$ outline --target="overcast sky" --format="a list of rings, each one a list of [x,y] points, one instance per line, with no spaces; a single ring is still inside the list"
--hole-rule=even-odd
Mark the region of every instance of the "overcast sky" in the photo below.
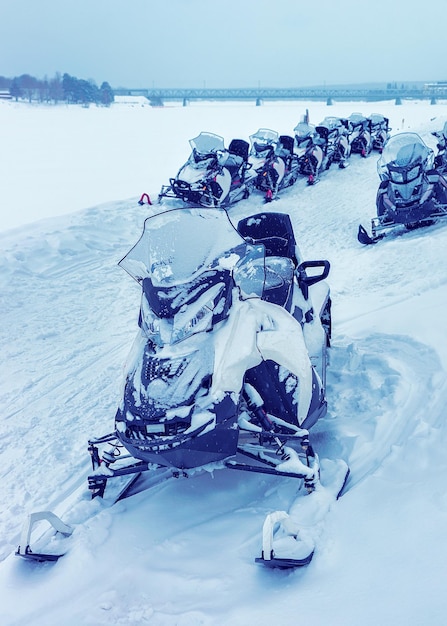
[[[0,75],[10,77],[27,73],[40,78],[66,72],[78,78],[92,79],[99,85],[106,80],[114,87],[257,87],[298,86],[370,82],[402,82],[447,80],[445,26],[447,19],[447,0],[219,0],[56,0],[1,0],[0,17]]]

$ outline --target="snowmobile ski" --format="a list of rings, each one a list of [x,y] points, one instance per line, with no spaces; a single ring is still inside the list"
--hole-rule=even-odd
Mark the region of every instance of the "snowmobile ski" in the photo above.
[[[55,531],[67,537],[71,535],[73,531],[72,527],[66,524],[56,515],[49,511],[42,511],[29,514],[23,526],[19,545],[15,554],[26,559],[39,562],[52,561],[57,561],[65,552],[60,553],[42,552],[31,550],[30,543],[32,530],[35,524],[42,520],[46,520],[53,527]]]
[[[66,523],[55,513],[48,511],[38,511],[28,515],[23,525],[19,545],[16,551],[15,555],[31,561],[40,562],[54,562],[66,554],[70,546],[70,537],[73,533],[75,527]],[[108,506],[112,506],[119,501],[138,493],[147,490],[168,479],[176,476],[176,472],[166,468],[149,468],[145,463],[145,468],[141,471],[134,471],[126,475],[111,472],[107,479],[115,478],[112,482],[113,487],[108,487],[106,496],[104,499],[105,482],[102,486],[102,493],[101,500]],[[50,523],[50,528],[45,530],[35,542],[31,543],[33,531],[38,523],[44,521]],[[93,500],[98,494],[93,492],[89,475],[89,486]],[[74,507],[86,498],[78,498],[73,503]],[[69,507],[63,514],[70,512],[73,507]],[[153,474],[149,477],[145,476],[143,480],[143,474]],[[95,515],[97,511],[91,514]]]
[[[335,501],[343,494],[349,475],[349,468],[343,460],[331,461],[322,459],[323,476],[330,477],[324,486],[320,482],[312,492],[295,500],[288,513],[284,511],[276,511],[267,515],[263,527],[261,556],[255,558],[255,562],[270,568],[288,569],[306,566],[312,561],[316,548],[316,529],[324,519]]]
[[[358,230],[357,238],[360,243],[364,245],[371,245],[376,243],[383,238],[384,238],[385,234],[384,233],[377,236],[370,236],[365,228],[360,224]]]

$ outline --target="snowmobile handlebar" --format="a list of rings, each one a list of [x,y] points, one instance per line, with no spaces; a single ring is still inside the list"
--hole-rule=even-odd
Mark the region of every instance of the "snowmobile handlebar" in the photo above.
[[[330,267],[329,261],[325,260],[316,260],[314,261],[305,261],[301,263],[296,270],[299,284],[305,298],[307,299],[309,287],[325,279],[329,275]],[[311,275],[308,275],[306,271],[309,268],[322,268],[322,272]]]

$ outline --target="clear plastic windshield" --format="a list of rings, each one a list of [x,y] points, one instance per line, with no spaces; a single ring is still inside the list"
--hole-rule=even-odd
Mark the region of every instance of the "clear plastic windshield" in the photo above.
[[[340,128],[342,125],[340,118],[333,116],[328,116],[330,117],[325,117],[323,121],[321,122],[320,126],[323,126],[331,130],[335,128]]]
[[[385,117],[381,114],[371,114],[369,118],[371,120],[371,124],[374,126],[378,126],[385,125],[386,121]]]
[[[385,144],[377,166],[379,175],[382,178],[385,173],[394,170],[409,171],[420,165],[430,170],[433,152],[423,141],[419,135],[415,133],[400,133],[390,138]]]
[[[277,143],[279,140],[279,136],[278,132],[268,129],[261,128],[254,134],[250,136],[250,140],[252,144],[256,143],[260,144],[264,144],[271,145]]]
[[[198,136],[194,138],[189,141],[191,148],[200,154],[205,155],[216,152],[225,150],[224,140],[221,136],[211,133],[205,132],[201,132]]]
[[[294,133],[296,137],[300,139],[310,137],[314,135],[315,133],[315,126],[309,124],[305,122],[301,122],[297,124],[297,125],[294,129]]]
[[[350,122],[354,125],[361,124],[365,123],[368,119],[360,113],[352,113],[348,118]]]
[[[232,269],[245,253],[246,243],[233,226],[224,210],[218,209],[183,208],[167,211],[146,219],[143,233],[139,241],[119,263],[138,282],[149,277],[155,286],[166,287],[182,284],[191,280],[208,268]]]

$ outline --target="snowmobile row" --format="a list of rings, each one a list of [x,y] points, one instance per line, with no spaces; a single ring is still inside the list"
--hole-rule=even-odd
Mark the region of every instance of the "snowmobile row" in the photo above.
[[[302,121],[294,128],[294,136],[280,135],[274,130],[261,128],[249,137],[250,143],[242,139],[233,139],[227,150],[222,136],[207,131],[190,140],[191,152],[189,158],[167,185],[163,185],[158,197],[159,203],[164,198],[180,199],[190,205],[227,208],[239,201],[247,198],[254,189],[263,192],[266,203],[276,199],[280,191],[294,184],[300,176],[305,176],[309,185],[317,183],[321,173],[335,163],[341,168],[347,167],[351,152],[357,152],[367,157],[372,149],[380,149],[388,134],[388,120],[378,114],[367,119],[356,113],[347,118],[327,117],[316,127]]]
[[[293,184],[299,176],[299,169],[293,154],[293,137],[280,136],[276,131],[261,128],[254,134],[250,136],[250,144],[242,139],[233,139],[227,151],[222,137],[208,132],[202,132],[196,137],[190,140],[191,152],[187,161],[179,170],[176,177],[170,179],[169,185],[163,185],[158,197],[159,202],[164,198],[173,198],[180,199],[189,205],[227,208],[239,201],[247,198],[254,189],[264,191],[266,203],[276,198],[279,191]]]
[[[377,165],[380,182],[376,198],[376,208],[377,216],[371,219],[371,234],[360,224],[358,231],[358,241],[366,245],[373,244],[391,234],[414,229],[432,224],[447,217],[447,180],[440,169],[436,168],[434,151],[415,133],[405,132],[393,136],[385,144]]]
[[[325,488],[332,499],[339,497],[350,471],[342,460],[329,466],[326,488],[320,481],[320,461],[309,440],[310,430],[326,413],[326,367],[331,335],[331,298],[327,282],[330,266],[328,260],[303,260],[296,241],[289,215],[264,211],[232,224],[225,209],[180,206],[146,218],[141,237],[119,264],[142,288],[137,334],[128,360],[120,404],[116,412],[113,432],[89,441],[92,469],[88,482],[92,498],[106,497],[109,485],[119,479],[128,479],[133,491],[146,482],[191,475],[206,468],[240,470],[296,479],[303,496]],[[295,567],[309,563],[315,546],[300,540],[290,516],[284,513],[266,521],[261,562],[270,567]],[[16,554],[36,561],[57,560],[61,554],[31,548],[31,518]],[[46,512],[42,514],[64,535],[71,533],[62,521]],[[119,498],[134,492],[120,490]]]
[[[312,185],[319,181],[322,172],[329,169],[332,164],[338,164],[338,168],[347,168],[351,154],[357,153],[365,158],[369,156],[373,150],[381,151],[389,135],[389,119],[380,114],[374,114],[367,118],[359,113],[354,113],[348,118],[343,118],[332,116],[326,117],[318,126],[314,126],[304,121],[299,123],[295,128],[296,152],[299,156],[301,165],[300,173],[308,177],[307,184]]]

